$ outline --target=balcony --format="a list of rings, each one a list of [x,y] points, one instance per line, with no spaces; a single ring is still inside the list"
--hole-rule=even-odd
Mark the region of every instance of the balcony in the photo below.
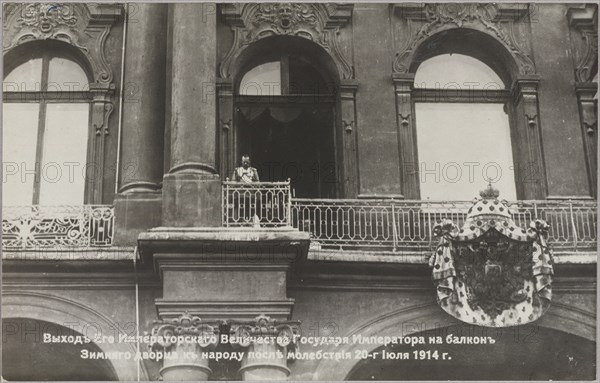
[[[289,182],[243,184],[224,181],[222,189],[222,226],[230,228],[261,228],[292,227],[311,234],[311,249],[351,252],[353,251],[404,254],[414,254],[431,251],[437,242],[432,235],[433,226],[441,219],[448,218],[461,226],[473,202],[427,201],[415,201],[386,199],[372,200],[350,199],[302,199],[292,197]],[[114,248],[113,235],[115,228],[113,206],[86,205],[81,206],[37,206],[3,207],[2,248],[4,252],[40,251],[107,252]],[[597,243],[597,201],[568,200],[564,201],[519,201],[508,204],[514,221],[523,229],[535,218],[545,219],[550,225],[549,241],[557,252],[595,252]]]
[[[34,206],[6,206],[2,208],[2,251],[35,250],[54,249],[59,250],[105,248],[112,246],[114,227],[114,210],[112,206],[100,205],[65,206]]]
[[[290,226],[311,234],[311,244],[313,248],[350,251],[354,250],[380,252],[414,252],[431,251],[436,244],[431,232],[435,224],[443,219],[450,219],[460,226],[464,223],[468,209],[472,206],[473,201],[419,201],[384,199],[375,200],[347,199],[304,199],[291,197],[289,183],[260,183],[246,184],[225,182],[223,186],[223,227],[243,226],[262,227]],[[549,241],[555,249],[567,251],[595,251],[597,239],[597,202],[573,200],[563,201],[516,201],[508,204],[515,223],[525,229],[533,219],[545,219],[550,225]]]
[[[431,251],[438,244],[432,235],[432,230],[436,223],[448,218],[462,227],[468,209],[472,206],[472,202],[381,200],[362,201],[358,200],[328,200],[296,199],[291,202],[291,225],[303,231],[309,231],[314,241],[324,247],[346,250],[361,250],[403,252]],[[555,249],[582,250],[595,250],[597,237],[596,225],[597,221],[596,203],[533,201],[519,201],[509,205],[515,223],[522,228],[527,228],[530,222],[536,219],[546,220],[551,226],[549,240]]]

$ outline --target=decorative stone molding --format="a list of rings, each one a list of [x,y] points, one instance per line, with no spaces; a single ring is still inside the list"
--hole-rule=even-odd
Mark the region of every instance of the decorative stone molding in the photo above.
[[[571,41],[574,62],[575,90],[577,95],[585,154],[590,188],[593,196],[597,195],[597,147],[598,143],[597,130],[597,102],[595,98],[598,92],[597,83],[593,80],[597,74],[598,56],[598,8],[597,4],[586,4],[582,6],[570,8],[567,13],[567,17],[571,26]]]
[[[584,142],[584,146],[588,171],[590,187],[593,195],[597,194],[597,148],[598,143],[597,126],[597,101],[595,98],[598,92],[597,83],[594,82],[576,83],[576,91],[580,115],[581,126]]]
[[[536,126],[536,122],[537,116],[536,114],[530,115],[526,114],[527,122],[529,127],[531,128],[535,128]]]
[[[344,124],[344,129],[347,133],[351,133],[353,130],[354,121],[352,121],[342,120],[343,126]]]
[[[590,123],[583,123],[586,129],[586,133],[591,136],[595,135],[595,134],[597,130],[597,121]]]
[[[249,347],[252,343],[252,338],[261,338],[274,337],[276,344],[280,347],[295,347],[297,338],[299,335],[299,321],[281,321],[275,320],[268,316],[261,314],[251,321],[232,321],[230,324],[230,333],[232,337],[239,339],[238,345],[241,347]]]
[[[413,106],[414,74],[395,74],[391,77],[394,84],[396,102],[398,141],[398,148],[400,155],[400,161],[399,165],[400,171],[401,198],[414,199],[420,199],[418,168],[417,148],[415,127],[413,119]]]
[[[342,195],[346,198],[356,198],[359,192],[359,184],[358,180],[360,179],[358,163],[358,130],[360,127],[357,119],[356,108],[356,95],[358,88],[358,84],[353,80],[343,80],[340,86],[340,112],[344,134],[340,134],[342,151]]]
[[[299,336],[299,321],[278,321],[262,314],[250,321],[232,322],[230,329],[230,339],[234,339],[237,346],[246,349],[243,356],[240,371],[243,380],[285,380],[291,372],[287,366],[287,355],[289,351],[295,349],[296,341]]]
[[[107,37],[113,24],[122,17],[123,9],[121,5],[103,4],[92,5],[67,3],[62,4],[52,3],[12,3],[5,6],[3,34],[3,53],[30,41],[51,39],[65,42],[75,47],[86,57],[92,70],[95,82],[99,84],[110,84],[113,79],[113,73],[106,59],[104,49]]]
[[[227,336],[229,345],[243,349],[240,372],[245,380],[285,378],[291,373],[287,367],[287,352],[295,347],[299,334],[299,321],[279,321],[262,314],[251,320],[233,320],[229,322],[223,320],[203,321],[197,316],[191,315],[186,311],[177,318],[156,321],[151,334],[155,341],[150,347],[164,357],[161,375],[165,380],[206,380],[213,372],[209,366],[209,361],[201,350],[212,350],[218,347],[223,336]]]
[[[106,84],[94,83],[89,85],[91,96],[91,125],[93,129],[94,138],[88,154],[88,162],[95,165],[89,169],[94,172],[99,171],[103,171],[105,162],[105,144],[106,136],[110,135],[109,123],[109,119],[114,109],[113,101],[114,91],[112,84],[107,90]],[[86,189],[87,196],[86,196],[88,203],[102,203],[102,198],[104,177],[102,177],[98,174],[90,174],[85,181],[90,184]]]
[[[223,130],[225,130],[229,131],[231,129],[232,123],[232,119],[228,119],[227,121],[221,120],[221,126]]]
[[[220,65],[219,71],[222,78],[231,78],[231,67],[236,59],[249,44],[267,37],[280,35],[301,37],[312,41],[324,48],[333,58],[343,79],[349,79],[353,77],[353,67],[341,48],[339,40],[340,29],[346,25],[351,18],[353,5],[349,4],[317,4],[295,3],[262,3],[258,4],[223,4],[221,10],[225,22],[230,25],[234,33],[234,40],[230,50]]]
[[[157,341],[149,346],[153,351],[162,352],[163,366],[160,373],[163,380],[204,381],[213,373],[209,366],[209,359],[203,357],[201,349],[213,349],[217,346],[219,338],[219,322],[204,322],[197,316],[190,315],[187,311],[178,317],[171,319],[155,321],[151,334]]]
[[[521,153],[515,164],[519,177],[518,190],[523,199],[544,199],[547,195],[546,172],[541,137],[541,126],[538,99],[538,91],[540,79],[536,76],[525,76],[515,79],[511,89],[512,107],[512,115],[515,122],[514,131],[517,138],[513,145],[519,145],[517,152]]]
[[[177,318],[168,320],[163,320],[155,321],[152,331],[152,336],[157,337],[157,342],[150,346],[154,348],[159,347],[167,349],[177,345],[180,342],[172,342],[173,338],[182,337],[187,337],[191,336],[196,337],[199,346],[204,348],[217,345],[218,341],[219,327],[219,323],[215,322],[204,322],[197,316],[190,315],[187,311]]]
[[[408,127],[409,125],[410,114],[404,115],[402,113],[398,113],[399,118],[400,116],[401,121],[401,125],[404,127]]]
[[[591,82],[596,74],[593,70],[598,58],[597,4],[587,4],[583,7],[575,8],[570,8],[567,15],[570,24],[577,32],[572,34],[572,44],[574,45],[575,71],[576,81],[580,83],[587,82]]]
[[[453,3],[445,4],[428,4],[406,3],[393,6],[396,14],[407,22],[410,33],[407,41],[397,54],[393,64],[393,73],[408,73],[415,53],[423,41],[441,31],[459,28],[469,28],[483,32],[497,39],[510,53],[518,66],[519,74],[524,75],[535,73],[535,66],[531,58],[520,46],[515,35],[515,25],[527,17],[528,9],[526,4]]]

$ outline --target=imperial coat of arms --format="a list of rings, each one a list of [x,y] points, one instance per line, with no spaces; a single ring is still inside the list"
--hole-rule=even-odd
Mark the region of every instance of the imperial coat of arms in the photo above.
[[[439,305],[447,312],[458,319],[469,324],[492,327],[504,327],[525,324],[536,320],[541,317],[550,305],[553,268],[552,252],[547,243],[548,223],[538,219],[532,221],[527,229],[519,227],[513,220],[509,208],[505,202],[498,200],[499,192],[490,186],[480,193],[481,197],[468,211],[465,221],[461,228],[449,220],[442,220],[434,228],[434,234],[441,239],[430,260]]]

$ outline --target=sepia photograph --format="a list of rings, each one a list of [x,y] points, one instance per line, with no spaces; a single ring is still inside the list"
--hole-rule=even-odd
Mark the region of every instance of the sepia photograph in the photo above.
[[[180,2],[2,2],[3,77],[1,123],[1,381],[597,381],[598,2],[446,2]]]

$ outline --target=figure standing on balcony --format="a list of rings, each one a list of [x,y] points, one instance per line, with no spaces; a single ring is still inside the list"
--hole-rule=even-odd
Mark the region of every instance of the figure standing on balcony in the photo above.
[[[250,157],[247,155],[242,155],[242,166],[236,168],[233,175],[232,179],[236,182],[250,183],[255,182],[259,182],[259,177],[258,172],[255,168],[250,166]]]
[[[255,227],[260,227],[260,219],[258,215],[261,200],[260,189],[246,188],[238,199],[237,207],[238,209],[238,215],[241,212],[245,221],[249,224]],[[247,184],[251,184],[255,182],[260,182],[258,172],[255,168],[251,167],[250,157],[247,155],[242,155],[242,166],[236,168],[232,177],[233,181]]]

